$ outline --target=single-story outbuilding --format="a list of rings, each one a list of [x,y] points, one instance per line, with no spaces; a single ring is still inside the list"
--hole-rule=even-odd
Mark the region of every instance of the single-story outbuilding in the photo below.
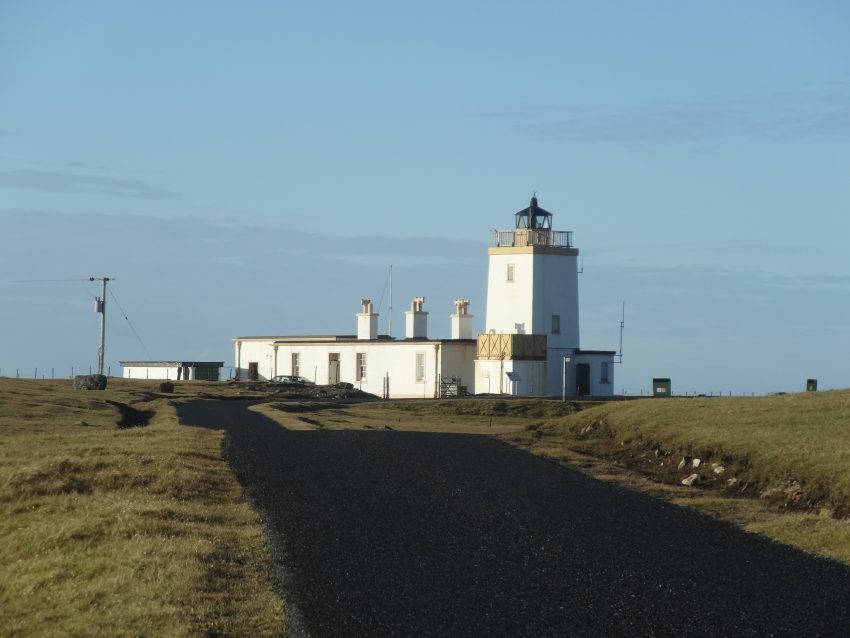
[[[123,371],[122,378],[165,380],[197,380],[220,381],[220,372],[224,362],[157,361],[120,361]]]

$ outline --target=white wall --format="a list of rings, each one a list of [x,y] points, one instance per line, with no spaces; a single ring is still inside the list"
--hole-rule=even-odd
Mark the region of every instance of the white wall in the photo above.
[[[474,391],[474,379],[473,362],[476,346],[474,342],[441,341],[439,350],[435,349],[435,342],[421,341],[335,341],[309,343],[283,342],[274,347],[274,340],[242,340],[241,355],[236,344],[238,374],[241,380],[247,380],[248,362],[257,361],[260,380],[267,380],[274,376],[294,374],[292,367],[292,353],[300,353],[301,363],[299,374],[319,384],[328,384],[329,354],[338,354],[340,363],[340,381],[347,382],[367,392],[382,396],[385,374],[390,375],[390,396],[401,398],[433,398],[439,374],[445,377],[460,377],[463,385],[469,386],[470,392]],[[356,379],[357,353],[366,353],[366,377],[361,380]],[[424,354],[424,379],[416,381],[416,353]]]
[[[515,334],[519,333],[532,334],[533,306],[533,255],[529,253],[525,254],[515,253],[507,254],[501,253],[489,255],[488,284],[485,330],[500,333]],[[508,264],[514,264],[514,282],[507,281]]]
[[[177,380],[178,370],[178,366],[174,366],[164,367],[166,366],[147,367],[125,366],[122,373],[123,378],[162,380]]]
[[[540,395],[546,395],[545,377],[546,373],[546,362],[538,360],[475,360],[475,386],[477,394],[511,394],[519,396]],[[508,372],[516,373],[520,380],[512,383],[507,376]]]
[[[459,377],[462,386],[466,386],[469,393],[473,395],[476,391],[475,364],[474,360],[477,346],[475,342],[463,346],[459,344],[453,344],[449,347],[445,347],[445,341],[444,345],[441,349],[441,372],[443,377]]]
[[[577,250],[575,254],[560,254],[538,253],[534,255],[533,266],[534,285],[533,304],[533,334],[547,334],[547,348],[579,348],[579,306],[578,295]],[[553,315],[560,315],[560,334],[551,333]]]
[[[559,252],[540,250],[536,252],[523,248],[492,248],[489,258],[486,329],[501,333],[546,334],[549,347],[560,348],[579,348],[579,321],[577,259],[578,251],[574,249],[564,249]],[[552,315],[560,316],[560,334],[552,334]],[[514,265],[514,282],[507,280],[508,264]]]
[[[571,386],[568,386],[568,393],[571,391],[574,396],[577,383],[576,374],[576,366],[582,363],[586,363],[590,365],[590,395],[598,397],[611,396],[614,394],[614,373],[615,367],[613,354],[579,354],[571,356],[571,361],[568,367],[568,373],[570,377]],[[602,383],[602,366],[603,362],[607,363],[608,372],[607,379],[607,383]]]

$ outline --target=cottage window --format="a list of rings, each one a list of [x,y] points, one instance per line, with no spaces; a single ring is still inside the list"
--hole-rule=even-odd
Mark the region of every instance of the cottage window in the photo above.
[[[601,362],[601,376],[600,383],[609,383],[609,362]]]
[[[515,264],[507,264],[506,281],[509,282],[515,282]]]
[[[356,381],[362,381],[366,379],[366,353],[356,353]]]
[[[560,334],[561,329],[560,322],[560,315],[552,315],[551,328],[551,334]]]
[[[416,382],[425,382],[425,352],[417,352],[415,359],[415,378]]]
[[[294,376],[300,376],[301,357],[300,353],[291,353],[291,374]]]

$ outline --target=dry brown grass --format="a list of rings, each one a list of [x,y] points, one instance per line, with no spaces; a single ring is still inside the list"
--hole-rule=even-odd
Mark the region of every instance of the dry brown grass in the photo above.
[[[155,395],[153,382],[117,382],[104,392],[72,391],[69,382],[0,380],[0,634],[27,636],[69,635],[102,636],[122,635],[177,636],[218,635],[275,635],[282,626],[282,604],[271,588],[269,562],[257,517],[241,499],[241,489],[221,457],[221,432],[178,426],[173,406]],[[156,413],[148,426],[118,429],[121,411],[107,399]],[[202,386],[183,385],[177,393],[189,396]]]

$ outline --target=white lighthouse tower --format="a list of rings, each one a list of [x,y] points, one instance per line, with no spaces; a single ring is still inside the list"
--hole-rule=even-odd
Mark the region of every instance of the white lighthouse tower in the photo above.
[[[538,206],[537,197],[532,197],[530,205],[515,214],[515,228],[494,231],[494,245],[488,249],[489,262],[485,333],[479,336],[476,363],[476,391],[525,395],[560,395],[566,390],[567,396],[610,395],[613,391],[613,351],[582,351],[580,347],[577,256],[580,252],[573,245],[571,231],[553,231],[551,213]]]

